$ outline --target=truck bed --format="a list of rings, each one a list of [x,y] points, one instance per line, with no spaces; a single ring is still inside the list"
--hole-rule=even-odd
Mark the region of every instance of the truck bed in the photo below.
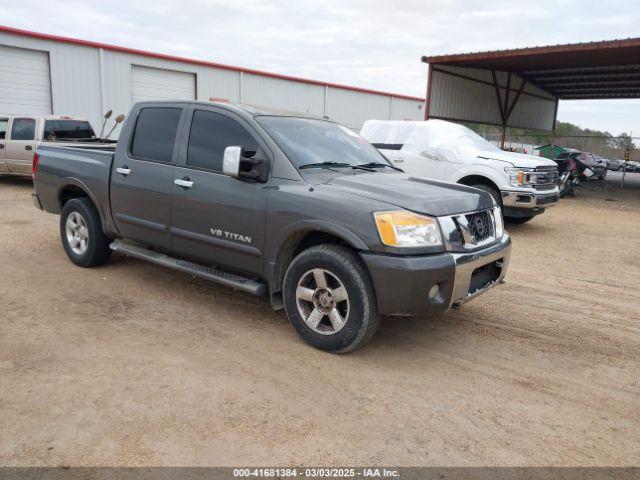
[[[109,216],[109,183],[111,167],[115,152],[101,148],[61,146],[55,146],[41,146],[36,150],[39,157],[38,166],[38,172],[34,181],[36,185],[39,199],[43,209],[51,213],[60,213],[61,207],[61,199],[65,189],[78,187],[89,193],[94,203],[98,206],[100,215],[106,220]]]

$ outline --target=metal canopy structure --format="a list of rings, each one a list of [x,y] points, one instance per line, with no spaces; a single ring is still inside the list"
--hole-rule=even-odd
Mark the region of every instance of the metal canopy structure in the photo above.
[[[502,126],[548,130],[554,130],[558,100],[611,99],[640,98],[640,38],[629,39],[461,54],[422,57],[422,61],[429,64],[429,77],[425,118],[441,118],[453,120],[493,124]]]

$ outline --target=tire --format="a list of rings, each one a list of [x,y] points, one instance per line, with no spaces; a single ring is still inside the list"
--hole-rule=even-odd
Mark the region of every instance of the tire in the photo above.
[[[514,224],[523,224],[528,222],[534,218],[536,216],[529,216],[525,217],[505,217],[505,221]]]
[[[103,264],[109,259],[111,252],[109,247],[110,241],[104,234],[98,213],[90,200],[85,197],[70,199],[63,207],[60,219],[60,229],[61,241],[65,251],[70,260],[75,264],[82,267],[91,267]]]
[[[494,199],[497,205],[502,206],[502,201],[500,192],[495,188],[491,186],[484,184],[473,184],[475,185],[470,185],[471,187],[479,189],[484,191],[490,194]]]
[[[329,244],[309,248],[294,258],[284,275],[283,296],[286,314],[292,326],[305,341],[318,349],[333,353],[346,353],[362,347],[373,337],[379,326],[380,320],[377,311],[373,286],[366,270],[356,253],[346,247]],[[323,279],[326,289],[317,279]],[[340,315],[336,319],[335,311]]]
[[[566,182],[563,189],[562,187],[559,192],[559,198],[564,198],[567,196],[575,196],[574,186],[573,179],[569,178]]]

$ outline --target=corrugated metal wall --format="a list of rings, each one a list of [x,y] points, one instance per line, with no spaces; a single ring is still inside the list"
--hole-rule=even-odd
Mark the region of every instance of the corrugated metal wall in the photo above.
[[[75,115],[87,117],[97,130],[101,126],[103,112],[112,109],[115,114],[128,112],[133,102],[132,66],[150,67],[194,74],[196,79],[196,99],[207,101],[214,98],[289,111],[328,117],[358,130],[366,119],[422,119],[424,114],[424,102],[387,95],[369,93],[293,80],[275,78],[263,75],[153,57],[149,56],[26,36],[0,31],[0,44],[43,51],[49,53],[53,113]]]
[[[502,121],[491,71],[482,69],[462,68],[432,64],[429,113],[429,118],[441,118],[451,120],[501,125]],[[508,120],[508,126],[529,129],[552,130],[556,109],[557,98],[527,82]],[[503,106],[507,89],[508,74],[504,72],[496,72],[496,77],[499,88],[501,101]],[[512,103],[521,84],[521,79],[515,75],[511,75],[509,104]]]

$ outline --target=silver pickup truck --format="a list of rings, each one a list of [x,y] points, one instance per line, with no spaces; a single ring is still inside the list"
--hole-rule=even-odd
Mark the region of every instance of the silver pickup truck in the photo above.
[[[104,263],[114,251],[175,269],[256,295],[268,295],[274,309],[285,309],[287,317],[300,336],[315,347],[335,353],[348,352],[365,344],[377,330],[380,315],[435,315],[457,306],[499,284],[505,276],[510,256],[510,238],[504,230],[499,208],[490,194],[470,187],[411,177],[390,164],[371,144],[349,129],[331,121],[282,115],[249,107],[199,102],[147,102],[134,105],[123,128],[115,153],[65,147],[39,147],[34,163],[35,205],[60,216],[61,243],[72,262],[86,268]]]
[[[40,145],[73,145],[77,147],[89,147],[95,149],[115,150],[115,142],[97,138],[92,127],[87,119],[80,117],[64,115],[48,115],[44,116],[32,115],[6,115],[0,114],[0,175],[32,176],[33,157],[36,150]]]

